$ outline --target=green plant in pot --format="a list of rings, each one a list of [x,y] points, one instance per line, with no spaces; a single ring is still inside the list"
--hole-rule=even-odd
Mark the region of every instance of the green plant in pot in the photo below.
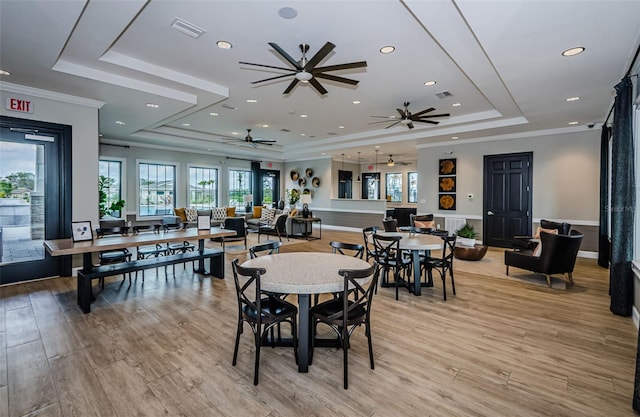
[[[121,211],[125,205],[125,201],[121,199],[114,201],[108,206],[108,196],[106,191],[114,184],[115,180],[112,178],[100,175],[98,184],[99,198],[99,217],[102,218],[107,215],[110,215],[114,212]]]
[[[456,231],[457,241],[460,245],[474,247],[478,233],[474,229],[472,225],[467,223]]]

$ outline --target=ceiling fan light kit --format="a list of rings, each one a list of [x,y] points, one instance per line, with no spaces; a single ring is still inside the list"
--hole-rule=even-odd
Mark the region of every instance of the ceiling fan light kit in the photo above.
[[[355,86],[360,81],[329,74],[328,72],[350,69],[367,67],[366,61],[361,61],[321,67],[317,67],[334,49],[335,45],[330,42],[326,42],[324,46],[310,59],[307,59],[306,54],[309,49],[309,44],[300,44],[299,48],[302,54],[302,58],[297,61],[279,46],[275,43],[271,42],[269,44],[292,68],[274,66],[240,61],[241,65],[248,65],[279,70],[288,71],[288,74],[283,74],[252,82],[254,84],[281,79],[293,75],[294,79],[290,83],[283,93],[285,95],[290,93],[299,82],[308,83],[322,96],[328,92],[320,83],[317,79],[323,79]]]

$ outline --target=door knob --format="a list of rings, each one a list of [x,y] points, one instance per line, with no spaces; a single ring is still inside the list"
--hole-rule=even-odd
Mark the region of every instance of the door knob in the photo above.
[[[487,215],[494,215],[494,211],[493,213],[490,209],[487,213]]]

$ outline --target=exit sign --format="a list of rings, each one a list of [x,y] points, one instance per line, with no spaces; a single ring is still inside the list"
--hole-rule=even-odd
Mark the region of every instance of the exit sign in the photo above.
[[[31,101],[17,98],[13,97],[6,97],[6,109],[13,111],[27,113],[33,113],[33,104]]]

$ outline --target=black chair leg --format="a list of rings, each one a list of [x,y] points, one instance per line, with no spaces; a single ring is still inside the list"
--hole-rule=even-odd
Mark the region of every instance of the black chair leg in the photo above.
[[[255,358],[254,381],[254,385],[258,385],[259,365],[260,358],[261,340],[262,336],[259,328],[258,331],[254,333],[255,345]]]

